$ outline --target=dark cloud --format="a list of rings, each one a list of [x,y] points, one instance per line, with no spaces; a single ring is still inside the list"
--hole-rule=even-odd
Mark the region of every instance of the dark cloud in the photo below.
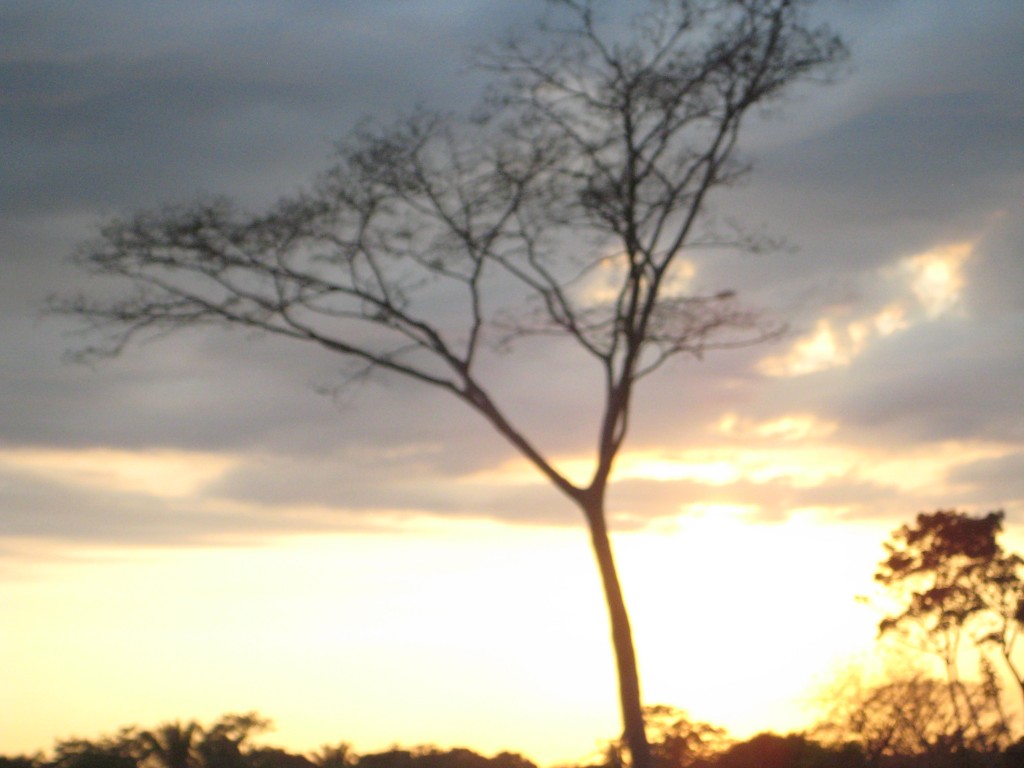
[[[836,203],[870,215],[877,223],[885,223],[887,219],[932,218],[951,210],[975,210],[1001,195],[1024,169],[1024,148],[1019,140],[1018,126],[1024,121],[1024,98],[1006,98],[1006,92],[942,92],[903,96],[879,104],[823,134],[788,146],[770,157],[775,178],[803,188],[803,192],[826,196]],[[810,187],[806,185],[807,168],[822,169]]]
[[[0,503],[4,509],[0,521],[0,537],[18,539],[50,539],[61,542],[138,545],[179,545],[198,544],[219,534],[232,538],[243,536],[250,531],[268,533],[268,526],[254,526],[254,520],[225,514],[195,513],[193,504],[160,500],[144,494],[93,491],[12,472],[1,472],[0,477]]]
[[[0,134],[8,153],[0,188],[12,211],[105,209],[158,204],[200,192],[233,194],[249,201],[268,201],[302,183],[329,153],[331,144],[368,113],[385,120],[422,102],[453,110],[476,100],[481,79],[465,75],[465,59],[458,56],[463,40],[490,35],[522,21],[523,12],[462,8],[463,13],[438,14],[410,4],[265,4],[228,10],[188,2],[169,5],[83,3],[72,9],[49,3],[8,3],[4,12],[10,19],[0,73],[5,95],[0,101]],[[452,51],[452,56],[437,57],[437,50]]]
[[[890,444],[904,440],[908,446],[916,443],[979,439],[1020,441],[1024,435],[1024,422],[1019,410],[1021,400],[1019,383],[1024,372],[1024,362],[1007,352],[1014,327],[995,329],[992,337],[978,337],[975,327],[956,318],[948,318],[879,341],[847,367],[829,370],[777,386],[791,389],[779,397],[788,401],[803,399],[824,417],[841,420],[848,435],[859,435],[867,443],[881,439]]]
[[[945,1],[927,6],[907,2],[827,3],[819,13],[842,31],[853,53],[849,71],[830,88],[806,88],[799,98],[757,124],[745,137],[756,170],[747,184],[717,201],[722,213],[786,238],[796,250],[764,258],[711,259],[706,268],[716,284],[736,287],[788,317],[804,318],[837,301],[861,301],[863,277],[903,256],[972,235],[989,226],[993,214],[1021,196],[1024,159],[1018,127],[1024,120],[1024,99],[1017,84],[1024,80],[1024,13],[998,2],[969,6]],[[990,277],[1004,272],[987,270]]]

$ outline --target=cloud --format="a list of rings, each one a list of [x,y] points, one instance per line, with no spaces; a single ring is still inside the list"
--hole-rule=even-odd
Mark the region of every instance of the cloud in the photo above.
[[[441,108],[459,108],[476,99],[482,80],[465,74],[465,59],[434,56],[435,50],[460,50],[462,40],[486,38],[529,17],[528,9],[464,8],[462,14],[423,12],[414,5],[352,3],[213,7],[193,2],[147,6],[86,3],[56,11],[46,4],[24,2],[5,5],[4,57],[0,61],[0,135],[8,154],[0,185],[9,209],[21,213],[158,205],[200,193],[230,193],[248,203],[267,203],[303,182],[324,163],[332,144],[368,113],[387,120],[423,101]]]
[[[323,164],[331,142],[363,115],[389,116],[418,102],[459,110],[474,103],[482,78],[461,73],[464,44],[525,26],[538,10],[530,2],[498,7],[462,0],[445,15],[415,4],[357,1],[338,5],[262,3],[254,6],[7,3],[0,31],[0,135],[10,159],[0,171],[0,236],[5,270],[0,292],[4,332],[0,439],[9,535],[177,543],[240,532],[389,524],[414,515],[480,516],[532,524],[578,524],[571,505],[519,463],[509,445],[457,401],[395,378],[343,394],[337,404],[310,391],[337,382],[339,361],[314,350],[238,334],[189,333],[136,349],[92,371],[60,365],[62,324],[35,318],[45,295],[83,283],[62,259],[108,213],[221,191],[255,206],[306,181]],[[670,364],[637,390],[630,435],[612,500],[620,527],[718,505],[767,521],[806,508],[847,516],[894,515],[947,499],[1020,504],[1010,475],[1024,432],[1021,410],[1024,266],[1019,203],[1024,187],[1019,12],[940,2],[940,12],[899,3],[823,5],[852,41],[855,69],[842,83],[788,104],[780,117],[751,124],[748,145],[758,164],[750,184],[711,201],[722,222],[734,213],[753,228],[787,235],[800,249],[762,257],[723,253],[691,255],[676,276],[675,289],[739,289],[739,297],[790,322],[795,333],[783,343]],[[580,477],[586,473],[597,429],[600,370],[576,365],[561,346],[536,343],[487,363],[495,391],[525,433]],[[182,465],[179,494],[155,493],[145,482]],[[917,475],[932,483],[910,488],[900,477]]]
[[[827,318],[818,321],[815,331],[810,335],[797,340],[786,354],[763,359],[758,369],[767,376],[778,377],[793,377],[814,373],[832,368],[848,366],[856,355],[860,354],[864,339],[861,330],[864,326],[857,324],[850,324],[839,332]]]
[[[153,462],[164,462],[163,470],[187,468],[188,483],[170,486],[160,483],[159,475],[136,475],[138,456],[111,457],[109,467],[87,466],[87,462],[99,458],[94,451],[78,456],[0,458],[0,537],[14,553],[25,550],[25,544],[85,544],[110,547],[226,546],[257,543],[284,535],[322,532],[399,530],[413,514],[403,509],[366,509],[340,506],[328,507],[312,502],[309,496],[294,492],[289,504],[255,503],[250,498],[257,494],[218,495],[207,477],[215,471],[202,465],[203,457],[174,456],[150,457]],[[418,515],[429,514],[430,508],[415,510]],[[69,476],[65,471],[70,464],[76,470]]]
[[[961,296],[966,284],[963,267],[976,248],[974,242],[964,241],[944,244],[920,253],[898,259],[897,264],[881,267],[873,276],[862,278],[862,284],[871,278],[875,285],[864,285],[862,290],[870,299],[856,303],[859,314],[851,317],[851,307],[843,304],[831,309],[832,316],[818,319],[813,332],[796,340],[786,353],[765,358],[757,365],[760,372],[771,377],[795,377],[850,365],[873,341],[906,331],[918,323],[936,319],[956,309],[961,309]],[[885,286],[886,282],[899,284],[895,291]],[[889,297],[883,307],[877,304]]]
[[[759,423],[749,419],[742,419],[733,413],[727,413],[718,421],[717,428],[721,433],[729,437],[746,438],[778,439],[786,442],[806,439],[810,437],[826,437],[834,432],[838,425],[834,422],[822,422],[812,414],[787,414],[771,420]]]
[[[220,534],[229,539],[242,536],[253,527],[253,519],[198,508],[195,504],[173,499],[159,499],[147,494],[121,493],[77,486],[49,478],[15,471],[0,465],[0,499],[5,513],[0,518],[0,538],[4,539],[134,546],[145,545],[178,546],[201,543]]]
[[[963,497],[975,499],[974,503],[994,507],[1004,507],[1011,504],[1018,507],[1024,506],[1024,449],[1007,455],[970,462],[957,467],[951,472],[950,479],[953,483],[965,485]]]
[[[972,242],[958,242],[944,245],[926,252],[901,260],[898,268],[908,274],[911,290],[929,319],[938,317],[958,306],[965,283],[963,272],[963,264],[973,253],[975,246]]]

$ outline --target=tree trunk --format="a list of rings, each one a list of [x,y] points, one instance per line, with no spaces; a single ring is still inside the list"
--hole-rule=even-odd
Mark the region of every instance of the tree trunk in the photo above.
[[[630,623],[622,593],[604,515],[603,500],[599,499],[584,505],[584,511],[588,522],[593,550],[597,561],[609,615],[610,626],[618,676],[620,704],[624,729],[623,737],[630,754],[632,768],[653,768],[650,748],[646,736],[639,679]]]

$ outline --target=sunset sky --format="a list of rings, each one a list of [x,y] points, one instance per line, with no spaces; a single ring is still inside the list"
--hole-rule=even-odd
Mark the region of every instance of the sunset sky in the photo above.
[[[56,738],[97,736],[122,726],[257,710],[277,724],[267,741],[302,752],[346,739],[359,751],[422,743],[521,752],[543,764],[584,759],[620,729],[610,644],[597,575],[579,514],[461,403],[387,377],[329,397],[341,363],[319,351],[227,332],[182,332],[91,368],[62,362],[74,324],[40,314],[49,294],[108,288],[83,280],[67,259],[106,217],[220,193],[257,207],[305,184],[329,159],[333,144],[366,115],[387,120],[418,104],[468,111],[486,80],[465,66],[470,48],[533,23],[544,3],[453,0],[194,2],[0,0],[0,755],[50,748]],[[750,123],[741,148],[755,168],[747,182],[714,198],[716,211],[787,239],[779,253],[694,259],[689,279],[702,289],[730,289],[790,325],[782,341],[670,365],[642,385],[610,502],[616,549],[638,647],[645,700],[669,704],[740,734],[805,727],[814,718],[813,696],[841,666],[872,650],[878,614],[854,598],[869,591],[886,534],[924,509],[1007,510],[1009,542],[1024,542],[1024,9],[1018,0],[830,0],[815,12],[844,36],[852,55],[835,85],[800,88],[786,104]],[[587,470],[596,428],[586,371],[540,349],[504,358],[492,375],[525,430],[568,472]]]

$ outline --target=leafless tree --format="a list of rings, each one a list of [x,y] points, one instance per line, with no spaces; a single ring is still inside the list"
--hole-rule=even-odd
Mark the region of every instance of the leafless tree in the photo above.
[[[241,326],[315,345],[355,362],[354,376],[374,372],[398,374],[449,393],[475,411],[580,509],[589,528],[610,616],[626,741],[637,768],[651,768],[632,635],[609,540],[604,501],[613,465],[626,437],[636,384],[672,357],[755,343],[778,331],[738,304],[732,291],[684,294],[673,276],[686,249],[711,245],[758,249],[765,241],[711,228],[705,214],[708,197],[747,171],[734,153],[744,118],[800,81],[824,76],[845,53],[838,36],[809,22],[803,0],[653,0],[628,28],[602,20],[597,2],[557,0],[539,33],[528,41],[512,40],[479,54],[478,63],[494,75],[495,85],[480,111],[465,121],[420,110],[392,127],[363,127],[340,145],[335,165],[310,189],[254,216],[220,200],[112,220],[78,257],[91,272],[128,279],[134,290],[119,301],[99,301],[81,297],[57,302],[57,309],[87,319],[101,340],[83,353],[116,355],[133,336],[207,324]],[[602,387],[593,472],[587,483],[573,483],[512,419],[488,379],[489,355],[536,335],[560,337],[591,363]],[[607,282],[595,291],[595,274]]]

